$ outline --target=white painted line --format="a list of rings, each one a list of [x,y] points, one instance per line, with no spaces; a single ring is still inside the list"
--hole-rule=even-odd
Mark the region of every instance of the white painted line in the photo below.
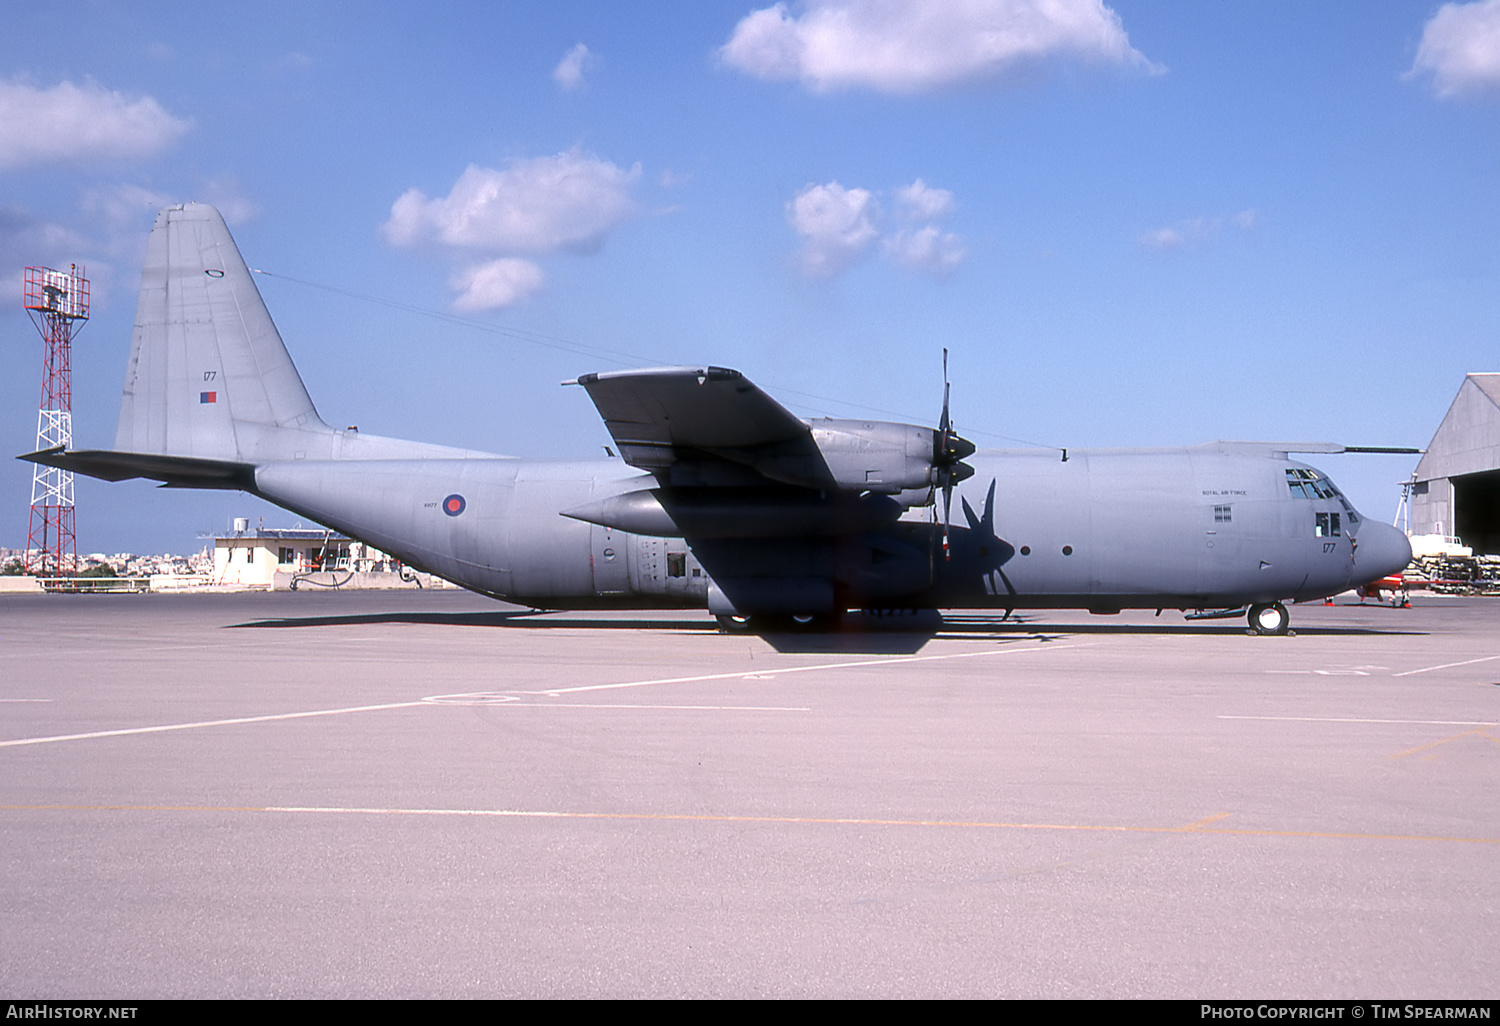
[[[513,694],[498,692],[471,692],[429,696],[422,698],[423,703],[442,705],[478,705],[515,703],[521,700]]]
[[[1262,716],[1221,714],[1216,718],[1230,720],[1245,720],[1291,722],[1385,724],[1410,725],[1428,725],[1493,726],[1500,725],[1500,721],[1459,721],[1361,718],[1321,717]]]
[[[567,702],[563,703],[523,701],[515,694],[499,692],[478,692],[428,697],[422,701],[435,705],[464,706],[506,705],[522,708],[639,709],[726,711],[811,711],[810,707],[776,707],[741,705],[630,704],[620,703],[598,704]]]
[[[437,704],[509,704],[519,701],[510,695],[537,695],[556,697],[570,693],[744,677],[745,670],[729,673],[585,686],[557,690],[434,696],[416,701],[162,725],[0,741],[0,748],[204,728],[416,707]],[[877,666],[1017,653],[1045,651],[1083,646],[1051,646],[1022,649],[1009,648],[931,656],[907,657],[793,667],[766,671],[771,675],[871,666]],[[811,711],[800,707],[662,706],[677,709],[767,711]],[[647,706],[614,705],[597,708],[651,708]]]
[[[1263,671],[1267,674],[1302,675],[1347,676],[1370,676],[1369,671],[1357,669],[1338,669],[1332,670],[1320,669],[1318,670],[1269,670]]]
[[[201,728],[335,715],[358,712],[417,707],[428,703],[417,701],[408,702],[236,718],[219,720],[110,730],[76,734],[0,741],[0,747],[12,747],[56,742],[153,733]]]
[[[1060,650],[1083,647],[1079,645],[1053,645],[1028,648],[1008,648],[938,655],[902,657],[788,667],[783,669],[761,668],[760,680],[786,674],[903,664],[945,660]],[[746,678],[746,670],[733,672],[582,686],[567,688],[512,692],[516,694],[556,697],[573,693],[683,683]]]
[[[1500,660],[1500,655],[1484,657],[1446,664],[1437,665],[1394,674],[1393,677],[1402,677],[1419,674],[1442,669],[1457,667],[1496,660]]]

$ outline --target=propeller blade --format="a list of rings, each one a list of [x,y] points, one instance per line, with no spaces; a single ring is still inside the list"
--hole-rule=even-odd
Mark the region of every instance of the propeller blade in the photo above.
[[[949,404],[950,394],[950,384],[948,370],[948,350],[945,346],[943,350],[943,369],[944,391],[942,409],[939,425],[939,435],[942,441],[942,450],[945,454],[948,449],[948,437],[951,431],[950,408]]]
[[[951,553],[949,539],[951,520],[952,477],[949,475],[944,478],[943,489],[944,517],[943,522],[942,547],[945,561],[951,559]]]
[[[971,530],[978,532],[982,530],[982,522],[974,512],[966,499],[961,499],[962,508]]]

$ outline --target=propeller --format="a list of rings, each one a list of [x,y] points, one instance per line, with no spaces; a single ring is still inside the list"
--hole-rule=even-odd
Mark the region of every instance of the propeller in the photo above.
[[[942,548],[945,561],[951,557],[949,538],[951,519],[951,502],[953,486],[974,474],[973,468],[960,461],[975,452],[975,445],[955,434],[950,415],[950,385],[948,373],[948,349],[943,348],[943,367],[944,389],[942,410],[938,429],[934,434],[934,448],[932,460],[933,483],[941,489],[943,498],[943,519]]]
[[[996,535],[994,525],[994,501],[996,490],[996,480],[992,479],[986,497],[982,516],[976,516],[967,499],[961,499],[962,508],[972,536],[978,540],[978,552],[989,559],[979,564],[985,571],[997,575],[1010,595],[1018,594],[1003,569],[1003,565],[1014,555],[1015,549]]]

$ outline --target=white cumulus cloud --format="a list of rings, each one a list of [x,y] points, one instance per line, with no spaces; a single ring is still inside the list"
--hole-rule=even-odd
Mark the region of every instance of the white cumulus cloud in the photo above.
[[[190,123],[167,113],[154,98],[131,99],[91,82],[80,86],[68,81],[43,89],[18,81],[0,82],[0,168],[78,160],[142,157],[161,150],[186,132]]]
[[[787,216],[793,228],[803,239],[802,262],[804,270],[812,277],[830,277],[845,269],[877,240],[879,232],[874,222],[877,215],[872,192],[864,189],[847,189],[836,181],[805,187],[787,206]]]
[[[463,269],[454,276],[449,285],[459,294],[453,305],[454,310],[461,312],[476,312],[508,306],[528,298],[540,290],[545,282],[543,270],[531,261],[514,258],[501,258]]]
[[[992,76],[1017,65],[1058,56],[1071,56],[1080,60],[1160,70],[1131,46],[1119,16],[1099,0],[805,0],[795,15],[786,3],[755,11],[741,20],[718,56],[728,65],[753,76],[773,80],[795,80],[816,93],[858,87],[896,94],[919,93]]]
[[[944,219],[950,215],[954,208],[954,198],[951,191],[930,187],[919,177],[910,185],[896,190],[896,200],[902,215],[908,219],[927,221]]]
[[[152,215],[174,201],[172,197],[132,184],[125,184],[111,187],[97,187],[87,190],[83,195],[82,206],[85,211],[102,219],[111,228],[136,224],[147,215]]]
[[[488,309],[524,300],[541,288],[545,279],[539,266],[518,258],[543,256],[563,252],[584,253],[596,251],[610,231],[638,212],[631,191],[641,174],[640,165],[624,168],[574,149],[553,156],[516,160],[501,171],[471,164],[458,178],[446,197],[430,198],[418,188],[409,189],[396,200],[381,230],[389,244],[408,247],[432,245],[459,250],[471,259],[477,254],[497,259],[467,267],[450,283],[460,294],[455,307],[468,310]]]
[[[446,198],[429,199],[421,190],[412,188],[397,199],[382,230],[390,243],[404,247],[434,242],[446,245],[505,253],[543,254],[562,250],[587,251],[597,248],[609,231],[637,210],[629,191],[640,175],[640,165],[626,169],[574,149],[557,155],[516,161],[503,171],[470,165],[459,177]]]
[[[954,271],[967,253],[956,233],[944,233],[933,224],[914,229],[903,229],[887,239],[884,244],[887,253],[908,268],[942,276]]]
[[[958,235],[942,231],[934,222],[948,218],[956,207],[951,191],[930,187],[919,178],[910,185],[895,189],[895,218],[887,218],[876,193],[862,188],[847,188],[836,181],[805,187],[787,206],[788,221],[802,239],[801,262],[804,272],[814,278],[830,278],[846,269],[878,243],[882,254],[909,269],[942,276],[952,272],[962,261],[967,253]],[[895,220],[894,228],[884,235],[887,220]]]
[[[97,247],[94,242],[73,229],[42,219],[19,207],[0,207],[0,266],[20,268],[29,264],[44,264],[58,266],[77,261]]]
[[[1407,75],[1431,74],[1434,93],[1441,98],[1453,98],[1500,88],[1500,0],[1483,0],[1475,3],[1445,3],[1426,23],[1414,63]]]
[[[245,197],[237,182],[230,177],[201,181],[183,194],[175,195],[158,192],[130,183],[112,186],[98,186],[87,189],[82,196],[82,209],[111,233],[127,232],[132,244],[140,241],[139,233],[149,228],[157,212],[166,206],[190,198],[213,204],[230,224],[240,224],[252,218],[257,212],[254,204]]]
[[[1170,226],[1164,226],[1143,232],[1138,237],[1138,242],[1148,248],[1164,250],[1175,250],[1213,238],[1227,227],[1245,231],[1253,230],[1260,221],[1254,209],[1247,209],[1228,216],[1200,217],[1181,220]]]
[[[553,70],[552,77],[564,91],[574,91],[584,84],[584,70],[591,61],[593,55],[586,45],[580,42],[568,51]]]
[[[1142,232],[1139,238],[1140,243],[1148,248],[1165,249],[1174,249],[1179,248],[1186,242],[1190,231],[1186,232],[1181,228],[1163,227]]]

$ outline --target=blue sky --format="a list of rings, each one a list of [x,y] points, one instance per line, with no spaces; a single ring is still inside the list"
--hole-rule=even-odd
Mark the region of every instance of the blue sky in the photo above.
[[[324,419],[374,432],[526,456],[595,456],[608,437],[582,390],[557,387],[562,379],[623,366],[698,362],[737,367],[802,415],[938,417],[942,347],[951,349],[955,423],[981,447],[1034,443],[1073,447],[1189,444],[1218,438],[1325,440],[1362,445],[1426,445],[1467,371],[1497,370],[1500,320],[1500,0],[1472,4],[878,0],[868,3],[513,3],[402,5],[61,3],[9,13],[0,40],[0,290],[0,431],[11,454],[33,448],[42,346],[19,301],[23,265],[84,263],[94,283],[93,316],[74,345],[75,446],[111,445],[146,235],[160,205],[194,199],[223,209],[268,303]],[[79,551],[187,551],[239,514],[284,527],[293,517],[239,494],[194,494],[78,480]],[[1345,456],[1316,459],[1367,513],[1389,519],[1414,459]],[[25,542],[30,465],[0,460],[0,546]]]

